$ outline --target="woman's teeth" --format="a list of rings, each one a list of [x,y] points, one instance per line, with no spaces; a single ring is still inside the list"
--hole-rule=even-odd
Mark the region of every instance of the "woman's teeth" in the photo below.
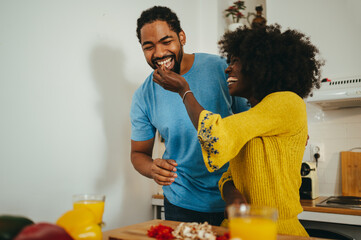
[[[228,85],[231,85],[238,81],[238,79],[233,77],[229,77],[227,80]]]

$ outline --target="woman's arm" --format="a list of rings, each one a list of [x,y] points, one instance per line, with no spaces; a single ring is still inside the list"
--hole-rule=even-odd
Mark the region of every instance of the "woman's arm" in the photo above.
[[[155,82],[167,90],[178,93],[183,100],[188,114],[196,130],[198,130],[198,122],[200,114],[204,109],[198,102],[191,91],[187,82],[184,78],[175,72],[164,69],[159,68],[154,71],[153,76],[153,81]]]
[[[247,203],[246,199],[239,191],[235,186],[233,182],[234,181],[228,181],[224,183],[223,188],[223,196],[226,203],[226,206],[230,205],[234,203],[238,204]]]

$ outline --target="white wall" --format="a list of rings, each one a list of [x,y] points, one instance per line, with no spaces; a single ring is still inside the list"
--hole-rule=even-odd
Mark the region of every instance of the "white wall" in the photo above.
[[[142,11],[154,5],[167,5],[176,12],[187,35],[186,52],[204,51],[215,52],[217,28],[204,30],[201,19],[205,11],[210,10],[207,14],[217,16],[217,1],[171,0],[101,1],[77,0],[52,1],[40,0],[29,1],[23,0],[2,0],[0,4],[0,202],[0,214],[15,214],[27,216],[35,221],[55,222],[64,212],[72,208],[71,201],[73,193],[103,193],[107,196],[104,217],[106,224],[105,230],[148,220],[152,218],[151,197],[156,188],[153,181],[142,176],[135,171],[130,162],[130,128],[129,113],[132,95],[135,90],[152,71],[145,61],[135,33],[137,19]]]
[[[187,36],[186,52],[218,52],[217,42],[224,30],[223,13],[226,3],[222,0],[176,0],[96,1],[80,0],[76,1],[16,0],[2,0],[0,4],[0,208],[0,214],[24,214],[36,221],[54,222],[66,211],[71,209],[71,196],[76,193],[94,192],[107,194],[104,219],[107,224],[105,230],[152,219],[150,199],[156,189],[154,182],[141,176],[133,169],[129,159],[130,143],[130,131],[129,112],[132,94],[152,70],[145,62],[135,34],[136,21],[142,10],[155,5],[167,5],[177,13]],[[268,22],[276,20],[285,26],[293,26],[299,28],[312,36],[312,41],[319,46],[327,62],[324,73],[328,76],[360,75],[360,18],[357,14],[361,9],[357,1],[335,0],[299,1],[273,0],[266,3]],[[338,174],[338,150],[361,145],[360,109],[325,113],[321,121],[310,116],[310,138],[325,140],[327,161],[320,164],[321,193],[332,193],[339,191]],[[254,11],[253,7],[249,7],[247,11]]]
[[[278,23],[285,28],[295,28],[305,33],[311,37],[311,41],[320,49],[321,55],[326,61],[323,71],[323,77],[335,78],[344,77],[361,76],[361,17],[360,13],[361,9],[361,1],[357,0],[307,0],[301,1],[291,0],[272,0],[267,2],[267,15],[269,23]],[[318,174],[320,186],[320,195],[341,195],[341,174],[340,151],[346,151],[355,147],[361,147],[361,108],[348,109],[328,111],[322,111],[311,105],[307,105],[309,128],[310,143],[316,143],[320,142],[324,144],[324,155],[325,162],[319,162]],[[309,158],[306,152],[305,159]]]

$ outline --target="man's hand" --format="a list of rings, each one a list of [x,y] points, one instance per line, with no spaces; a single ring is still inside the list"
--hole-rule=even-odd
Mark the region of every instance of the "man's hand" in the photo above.
[[[153,81],[158,84],[166,90],[167,90],[178,93],[181,95],[183,95],[185,91],[189,90],[189,86],[186,80],[180,75],[163,67],[159,67],[154,71],[153,76]]]
[[[175,172],[177,171],[176,167],[177,165],[176,161],[171,159],[164,159],[156,158],[156,160],[155,158],[151,167],[151,175],[155,182],[159,184],[160,185],[170,185],[174,182],[177,175]]]
[[[178,165],[175,160],[169,159],[163,159],[157,158],[153,160],[152,158],[152,154],[154,143],[154,138],[144,141],[137,141],[131,140],[131,161],[135,169],[141,174],[149,178],[154,179],[154,181],[160,185],[168,185],[172,184],[177,176],[176,172],[177,170],[176,168]]]

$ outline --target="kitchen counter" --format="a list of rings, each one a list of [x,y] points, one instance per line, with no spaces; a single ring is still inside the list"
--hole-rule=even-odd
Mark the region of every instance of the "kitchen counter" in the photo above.
[[[352,215],[361,216],[361,209],[353,209],[341,208],[323,207],[319,207],[315,205],[329,197],[323,196],[321,196],[317,198],[312,200],[302,200],[300,201],[304,211],[314,212],[331,213],[348,215]],[[163,199],[164,199],[163,195],[157,194],[152,196],[152,204],[158,206],[163,206]]]
[[[103,232],[103,240],[156,240],[153,238],[147,237],[147,230],[152,226],[160,224],[174,228],[181,222],[162,220],[152,220],[149,221],[132,225],[123,227],[116,229]],[[276,240],[322,240],[319,238],[302,237],[294,236],[282,235],[278,235]],[[218,235],[222,235],[229,230],[227,228],[212,226],[213,231]]]
[[[321,196],[316,199],[312,200],[301,200],[301,204],[304,210],[301,214],[297,215],[300,220],[306,220],[345,224],[356,225],[361,226],[361,210],[359,209],[336,208],[326,207],[319,207],[315,205],[328,197],[324,196]],[[152,196],[152,203],[154,210],[154,218],[158,219],[162,218],[163,196],[158,194]]]
[[[301,204],[303,208],[304,211],[315,212],[328,213],[341,214],[348,215],[352,215],[361,216],[361,209],[351,209],[343,208],[323,207],[319,207],[315,205],[317,204],[329,197],[321,196],[313,200],[301,200]]]
[[[332,207],[319,207],[315,205],[328,197],[321,196],[313,200],[301,200],[301,204],[304,211],[297,216],[301,220],[314,221],[332,223],[344,224],[361,226],[361,209],[334,208]]]

